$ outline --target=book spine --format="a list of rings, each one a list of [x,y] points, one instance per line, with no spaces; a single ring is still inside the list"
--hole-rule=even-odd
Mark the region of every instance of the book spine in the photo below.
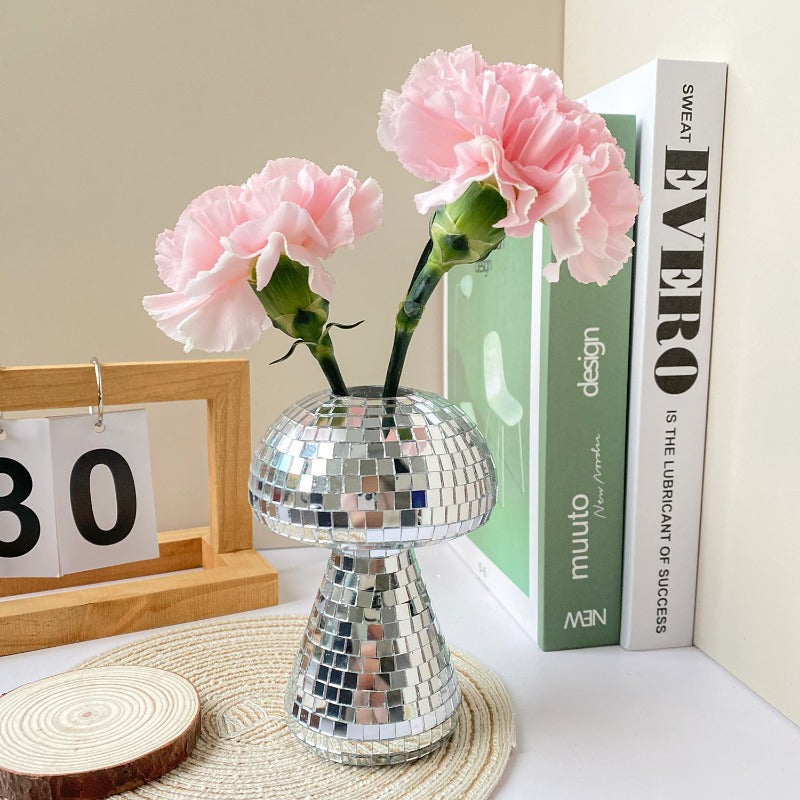
[[[539,644],[545,651],[617,644],[620,636],[623,513],[624,509],[625,453],[632,270],[630,261],[606,286],[580,284],[565,273],[559,282],[542,286],[539,397],[539,494],[538,517],[539,576]],[[635,117],[627,115],[605,115],[606,124],[625,151],[629,172],[634,173]],[[541,267],[552,259],[547,231],[537,231],[533,248],[540,261],[534,264],[534,275],[541,275]]]
[[[632,340],[625,555],[621,643],[628,649],[649,649],[692,644],[707,404],[725,88],[725,65],[693,62],[658,61],[655,84],[649,88],[656,94],[651,118],[643,120],[640,147],[640,176],[645,199],[638,220]]]

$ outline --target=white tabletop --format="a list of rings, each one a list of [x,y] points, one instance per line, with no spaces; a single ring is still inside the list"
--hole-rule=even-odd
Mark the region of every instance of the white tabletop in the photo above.
[[[616,647],[543,653],[492,598],[448,545],[419,549],[418,556],[433,604],[448,643],[481,659],[501,677],[511,697],[516,719],[517,746],[496,796],[499,800],[563,799],[642,800],[709,798],[781,800],[800,797],[800,730],[696,648],[631,653]],[[152,634],[148,631],[0,658],[0,693],[27,682],[59,672],[105,650]],[[264,552],[280,572],[280,603],[265,613],[308,613],[328,552],[317,549],[285,549]]]

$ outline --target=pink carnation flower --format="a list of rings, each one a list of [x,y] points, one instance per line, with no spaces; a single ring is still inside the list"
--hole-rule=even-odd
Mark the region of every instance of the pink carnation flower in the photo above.
[[[210,189],[191,202],[179,219],[174,230],[166,230],[157,237],[155,259],[161,279],[171,289],[170,293],[145,297],[142,304],[163,332],[184,344],[186,352],[195,347],[211,352],[248,349],[271,323],[249,280],[255,266],[256,290],[266,287],[282,253],[309,268],[309,288],[329,300],[334,281],[321,264],[341,246],[351,246],[356,238],[375,229],[382,220],[382,193],[375,180],[357,181],[355,172],[347,167],[336,167],[330,175],[311,162],[290,158],[269,161],[262,172],[250,178],[244,186],[226,186]]]
[[[641,197],[623,163],[622,153],[600,117],[564,95],[560,78],[551,70],[508,63],[489,65],[469,45],[450,52],[437,51],[416,63],[400,92],[385,92],[378,127],[378,139],[384,148],[397,154],[404,167],[420,178],[436,181],[440,185],[414,198],[421,214],[459,198],[474,180],[494,183],[508,204],[508,215],[497,224],[511,237],[529,236],[536,222],[542,219],[549,227],[556,263],[545,269],[549,280],[557,279],[559,265],[564,259],[576,280],[603,284],[622,267],[634,244],[626,234],[633,223]]]
[[[282,253],[309,268],[311,290],[330,300],[334,281],[322,265],[322,260],[330,257],[338,247],[351,246],[355,239],[375,229],[382,220],[382,193],[377,183],[371,178],[362,183],[356,179],[356,172],[348,167],[336,166],[330,176],[314,163],[296,158],[283,158],[268,162],[261,172],[252,176],[245,184],[247,195],[263,210],[260,215],[236,228],[224,241],[225,247],[241,258],[256,259],[257,290],[267,285]]]

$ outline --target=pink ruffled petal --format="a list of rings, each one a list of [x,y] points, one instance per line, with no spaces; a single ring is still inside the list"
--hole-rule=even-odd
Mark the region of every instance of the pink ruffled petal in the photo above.
[[[523,201],[526,208],[525,215],[514,213],[514,206],[510,207],[508,216],[498,223],[498,227],[504,228],[507,235],[515,237],[524,237],[531,234],[536,223],[543,218],[546,222],[548,216],[562,208],[573,198],[578,188],[578,183],[573,170],[561,176],[560,180],[548,191],[538,194],[532,198],[526,196]],[[565,223],[569,209],[562,218]],[[585,186],[585,179],[580,185]]]
[[[256,272],[256,289],[260,290],[267,286],[277,265],[281,254],[285,253],[290,259],[311,269],[315,268],[322,269],[321,260],[313,253],[303,246],[290,242],[281,232],[274,232],[270,236],[267,244],[256,262],[255,268]]]
[[[624,233],[612,229],[609,233],[606,245],[606,254],[617,262],[624,263],[630,256],[634,246],[634,242],[632,238]]]
[[[581,219],[578,227],[583,243],[583,249],[588,250],[596,254],[601,254],[605,253],[606,246],[609,232],[609,226],[607,221],[599,212],[596,205],[591,205],[587,212]]]
[[[338,180],[357,181],[357,171],[345,165],[337,165],[332,171],[330,176]]]
[[[593,253],[587,250],[570,258],[567,263],[570,274],[578,281],[582,283],[596,283],[602,286],[607,284],[610,278],[622,269],[625,260],[619,261],[609,257]]]
[[[532,230],[532,222],[534,218],[530,211],[538,196],[537,190],[530,188],[516,189],[515,187],[502,184],[500,190],[507,202],[509,211],[507,217],[499,222],[495,227],[500,227],[504,229],[507,235],[529,235]],[[523,227],[529,232],[523,234],[514,233]],[[508,191],[514,191],[514,197],[509,197],[504,193]]]
[[[386,90],[383,95],[377,131],[377,137],[380,144],[385,150],[392,152],[396,152],[396,118],[401,102],[401,98],[398,93],[390,90]]]
[[[588,178],[593,204],[598,207],[610,226],[626,231],[630,228],[642,198],[641,194],[621,160],[621,155],[617,147],[612,147],[604,172]]]
[[[262,214],[257,214],[253,217],[266,216],[275,212],[281,202],[290,202],[303,206],[307,201],[308,189],[301,183],[302,177],[292,178],[281,176],[257,186],[252,192],[253,201],[262,209]]]
[[[250,286],[246,284],[231,284],[211,298],[207,298],[190,314],[181,321],[178,327],[178,334],[183,337],[186,352],[193,348],[199,348],[208,352],[228,352],[248,349],[259,339],[262,332],[271,326],[271,322],[263,307]]]
[[[318,266],[309,269],[309,285],[312,291],[329,301],[331,300],[335,283],[334,279],[324,268],[320,263]]]
[[[210,265],[214,265],[224,250],[218,235],[214,235],[203,222],[194,215],[189,219],[185,229],[185,237],[181,261],[182,271],[176,289],[181,290],[191,278],[199,272],[208,269]]]
[[[503,136],[506,117],[510,103],[510,96],[506,89],[496,81],[495,77],[491,72],[487,72],[482,85],[482,107],[481,118],[477,127],[482,135],[501,141]]]
[[[316,254],[307,248],[297,244],[287,241],[285,247],[286,253],[292,260],[309,267],[310,270],[316,268],[322,269],[322,261]]]
[[[549,283],[555,283],[559,281],[560,275],[560,263],[554,261],[545,266],[542,271],[543,276]]]
[[[355,237],[353,221],[350,204],[356,189],[355,183],[341,176],[332,176],[316,184],[314,194],[305,208],[315,221],[316,226],[325,240],[328,248],[332,251],[340,247],[352,244]]]
[[[220,241],[223,248],[238,257],[244,259],[256,257],[264,248],[272,230],[270,217],[263,217],[258,219],[250,220],[241,224],[231,231],[230,235],[222,237]]]
[[[325,175],[324,171],[318,166],[309,160],[292,157],[283,157],[270,160],[260,172],[253,175],[246,181],[245,187],[254,192],[273,181],[281,179],[288,179],[290,183],[296,183],[301,171],[312,172],[314,177],[321,177]]]
[[[579,166],[569,169],[552,191],[538,199],[542,201],[543,212],[537,211],[547,226],[550,235],[553,252],[557,260],[561,261],[583,250],[583,244],[579,231],[579,222],[590,208],[590,197],[587,182]]]
[[[357,238],[367,234],[379,227],[383,220],[383,193],[378,183],[370,177],[357,189],[350,202],[350,209],[353,221],[354,236]]]
[[[306,209],[289,202],[283,202],[269,219],[274,230],[283,234],[287,242],[300,246],[314,253],[319,257],[326,258],[331,256],[335,248],[330,247],[325,237],[317,226],[315,220]]]
[[[435,114],[425,107],[414,104],[405,104],[397,113],[395,125],[398,132],[394,144],[394,149],[403,165],[412,173],[423,179],[430,180],[446,180],[456,165],[454,150],[457,145],[472,138],[458,123]]]
[[[219,352],[246,349],[256,342],[262,332],[272,324],[249,284],[233,283],[220,287],[214,294],[191,296],[181,292],[144,297],[143,305],[162,331],[171,338],[182,343],[187,353],[195,347],[209,352]]]
[[[457,162],[457,167],[450,178],[433,189],[415,196],[415,203],[420,213],[426,213],[433,208],[453,201],[462,195],[471,183],[489,178],[496,170],[497,158],[501,155],[495,142],[489,138],[481,136],[459,145],[454,150]]]
[[[178,291],[150,296],[145,296],[142,302],[144,308],[151,317],[158,322],[164,321],[169,322],[170,319],[179,317],[188,313],[197,305],[197,298],[188,296]],[[177,336],[177,321],[173,325],[167,324],[165,328],[160,327],[175,340]]]
[[[224,249],[221,240],[222,236],[250,218],[250,210],[246,204],[227,197],[215,200],[202,208],[197,208],[189,214],[184,236],[181,280],[176,283],[179,290],[198,272],[206,270],[217,261]]]
[[[415,194],[414,199],[416,207],[419,212],[424,214],[437,207],[452,202],[463,194],[472,182],[472,178],[464,181],[448,181],[441,184],[426,192]]]
[[[155,260],[159,276],[168,287],[174,290],[178,289],[181,279],[181,250],[174,240],[175,232],[171,230],[165,230],[156,238],[156,253]]]
[[[271,279],[279,260],[280,256],[286,249],[286,240],[282,233],[274,232],[269,235],[266,245],[259,256],[255,264],[256,278],[256,289],[260,291],[265,288]]]
[[[502,147],[498,141],[487,136],[478,136],[456,147],[455,152],[457,160],[457,167],[451,179],[462,180],[482,180],[491,175],[497,173],[503,160],[503,154]]]
[[[209,295],[230,284],[246,283],[250,274],[250,262],[240,259],[229,253],[224,253],[211,270],[202,271],[189,281],[183,291],[188,296],[200,296]]]
[[[564,154],[574,155],[578,139],[578,130],[576,125],[553,110],[545,110],[528,124],[521,125],[507,149],[508,156],[512,161],[522,164],[534,164],[546,171],[556,164],[555,171],[560,170]]]

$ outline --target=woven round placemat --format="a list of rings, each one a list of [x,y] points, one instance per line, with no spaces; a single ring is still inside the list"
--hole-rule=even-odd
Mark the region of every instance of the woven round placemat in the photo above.
[[[355,767],[330,764],[304,746],[286,729],[283,696],[294,656],[307,620],[303,617],[267,616],[187,627],[128,644],[94,658],[79,667],[119,664],[161,667],[182,674],[196,686],[202,701],[202,730],[192,755],[181,765],[158,780],[117,796],[158,800],[326,800],[480,800],[489,796],[503,773],[513,745],[512,713],[508,696],[498,677],[483,664],[456,650],[451,650],[463,693],[460,722],[451,740],[440,750],[415,762],[387,767]]]

